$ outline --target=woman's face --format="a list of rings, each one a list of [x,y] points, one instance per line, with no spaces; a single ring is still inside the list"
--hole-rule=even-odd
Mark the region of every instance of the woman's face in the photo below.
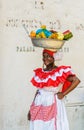
[[[45,53],[47,52],[43,53],[43,61],[46,66],[50,65],[54,63],[54,58],[47,53]]]

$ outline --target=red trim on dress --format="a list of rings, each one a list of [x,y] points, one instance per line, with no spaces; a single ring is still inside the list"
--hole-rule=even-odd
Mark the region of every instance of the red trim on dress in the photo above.
[[[31,81],[33,85],[37,87],[37,88],[50,87],[50,86],[57,87],[60,83],[64,83],[63,90],[61,91],[65,91],[65,90],[69,85],[70,87],[71,82],[70,82],[66,80],[69,75],[76,75],[72,73],[71,68],[70,66],[61,66],[57,68],[52,70],[53,71],[43,71],[42,68],[39,68],[35,70],[34,69],[35,75],[32,79]],[[53,78],[54,75],[54,80]],[[56,81],[55,79],[56,77]]]

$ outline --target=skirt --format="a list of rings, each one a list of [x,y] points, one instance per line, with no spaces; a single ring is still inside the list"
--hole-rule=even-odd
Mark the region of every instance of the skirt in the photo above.
[[[52,93],[54,92],[49,92],[42,89],[41,88],[38,92],[38,93],[35,99],[30,107],[31,120],[30,121],[30,130],[69,130],[69,126],[68,122],[65,108],[63,100],[58,99],[56,94]]]

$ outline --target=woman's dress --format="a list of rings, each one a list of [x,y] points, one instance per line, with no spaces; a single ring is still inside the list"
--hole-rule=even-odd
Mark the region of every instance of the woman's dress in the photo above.
[[[37,87],[38,88],[38,92],[33,102],[30,107],[31,120],[30,121],[30,130],[69,130],[69,127],[66,112],[64,104],[63,99],[61,100],[57,98],[57,94],[56,93],[65,91],[69,86],[70,84],[71,83],[66,81],[66,80],[69,75],[74,75],[72,71],[70,66],[59,66],[58,68],[54,69],[51,71],[44,71],[43,69],[39,68],[33,71],[35,72],[34,76],[31,81],[33,85]]]

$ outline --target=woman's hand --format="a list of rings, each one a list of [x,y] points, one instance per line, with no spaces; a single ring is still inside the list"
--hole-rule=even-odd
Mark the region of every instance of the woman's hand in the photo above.
[[[64,97],[63,93],[62,92],[58,92],[57,95],[58,99],[63,99]]]

